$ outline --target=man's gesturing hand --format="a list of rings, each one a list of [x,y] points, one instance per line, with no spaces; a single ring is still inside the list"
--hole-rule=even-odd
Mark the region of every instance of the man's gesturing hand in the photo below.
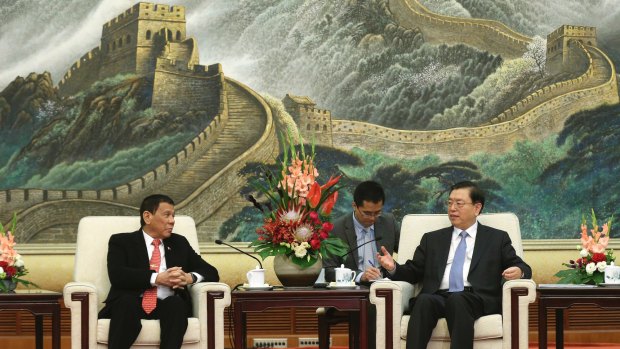
[[[393,258],[391,255],[384,246],[381,246],[381,253],[377,253],[377,258],[381,266],[387,270],[388,272],[392,272],[395,270],[396,266]]]

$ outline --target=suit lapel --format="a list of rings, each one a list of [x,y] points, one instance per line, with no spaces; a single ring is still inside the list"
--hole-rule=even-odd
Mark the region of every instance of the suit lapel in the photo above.
[[[489,245],[490,238],[492,238],[487,234],[489,233],[486,227],[478,222],[478,227],[475,241],[474,246],[474,250],[471,263],[469,270],[470,274],[475,268],[480,261],[483,255],[485,255]]]
[[[381,244],[382,242],[377,240],[382,240],[384,237],[384,231],[386,230],[385,223],[385,219],[381,216],[380,215],[374,224],[374,237],[377,241],[374,242],[374,243],[376,247],[376,251],[379,252],[381,251]]]
[[[439,281],[443,276],[447,263],[449,253],[450,249],[453,227],[449,227],[440,231],[440,239],[438,239],[438,244],[437,257],[436,257],[438,261],[437,266],[437,273],[439,273]]]
[[[132,249],[137,252],[137,260],[141,266],[150,269],[149,263],[150,263],[147,249],[144,237],[142,230],[139,230],[133,233],[133,244],[136,246]]]
[[[164,249],[164,253],[166,261],[166,264],[168,268],[175,266],[179,266],[180,264],[177,260],[177,255],[173,252],[177,249],[174,248],[174,244],[171,240],[170,238],[166,239],[161,241],[163,241]]]
[[[346,220],[345,225],[345,234],[347,241],[348,246],[354,251],[350,255],[353,259],[352,263],[356,266],[355,269],[357,269],[358,253],[358,249],[356,248],[357,244],[357,238],[354,225],[353,218],[353,214],[349,217],[351,218]]]

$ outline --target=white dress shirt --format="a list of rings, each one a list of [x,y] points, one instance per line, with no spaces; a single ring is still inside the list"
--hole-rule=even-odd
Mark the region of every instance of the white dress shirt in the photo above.
[[[474,249],[475,239],[477,232],[478,222],[476,221],[472,226],[465,230],[468,234],[466,238],[467,251],[463,267],[463,286],[471,286],[467,279],[469,270],[470,267]],[[457,246],[458,246],[462,238],[460,235],[462,229],[454,228],[452,235],[451,243],[447,263],[439,289],[449,289],[449,280],[450,272]]]
[[[372,261],[376,266],[379,263],[376,260],[376,252],[377,254],[376,243],[371,242],[367,245],[370,245],[373,252],[372,256],[365,256],[364,253],[366,245],[365,245],[357,249],[358,254],[358,258],[356,262],[357,266],[358,272],[356,276],[355,281],[359,283],[363,273],[366,269],[367,261],[368,260]],[[357,246],[361,245],[368,241],[375,239],[374,224],[366,228],[357,220],[353,212],[353,218],[354,226],[356,234],[356,242]]]

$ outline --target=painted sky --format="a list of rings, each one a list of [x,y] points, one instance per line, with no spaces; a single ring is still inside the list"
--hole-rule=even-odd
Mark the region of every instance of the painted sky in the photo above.
[[[19,0],[15,1],[1,0],[0,6],[0,61],[3,67],[0,71],[0,90],[18,75],[24,76],[32,72],[50,71],[56,84],[69,66],[83,54],[99,44],[102,24],[133,5],[136,1],[118,0]],[[257,6],[265,5],[265,11],[248,25],[248,30],[253,30],[262,23],[270,23],[270,16],[284,16],[285,11],[292,5],[308,9],[299,22],[312,22],[313,10],[320,12],[320,7],[334,2],[314,0],[299,1],[239,0],[179,0],[169,4],[186,5],[188,33],[198,39],[202,64],[223,63],[226,74],[244,81],[251,78],[251,72],[261,64],[260,58],[243,54],[250,45],[262,45],[270,43],[268,36],[260,41],[249,41],[252,35],[242,35],[234,42],[228,42],[225,47],[217,38],[222,36],[220,30],[226,22],[228,14],[240,7],[252,5]],[[531,34],[546,35],[551,28],[567,23],[598,26],[600,37],[613,39],[620,31],[620,8],[615,0],[543,0],[534,2],[522,0],[512,1],[503,0],[517,11],[536,11],[541,13],[536,22],[532,22]],[[467,16],[472,15],[462,7],[466,0],[423,0],[428,6],[437,10]]]

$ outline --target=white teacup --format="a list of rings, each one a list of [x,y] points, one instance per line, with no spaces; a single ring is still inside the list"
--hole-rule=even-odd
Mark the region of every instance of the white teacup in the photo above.
[[[344,267],[343,263],[340,268],[334,268],[335,270],[335,276],[336,284],[339,285],[346,285],[351,284],[354,280],[356,276],[356,271]]]
[[[610,265],[605,268],[604,272],[605,276],[604,281],[607,284],[620,284],[620,266]]]
[[[265,269],[261,269],[257,267],[256,269],[251,270],[246,274],[249,286],[252,287],[260,287],[264,286],[265,282]]]

